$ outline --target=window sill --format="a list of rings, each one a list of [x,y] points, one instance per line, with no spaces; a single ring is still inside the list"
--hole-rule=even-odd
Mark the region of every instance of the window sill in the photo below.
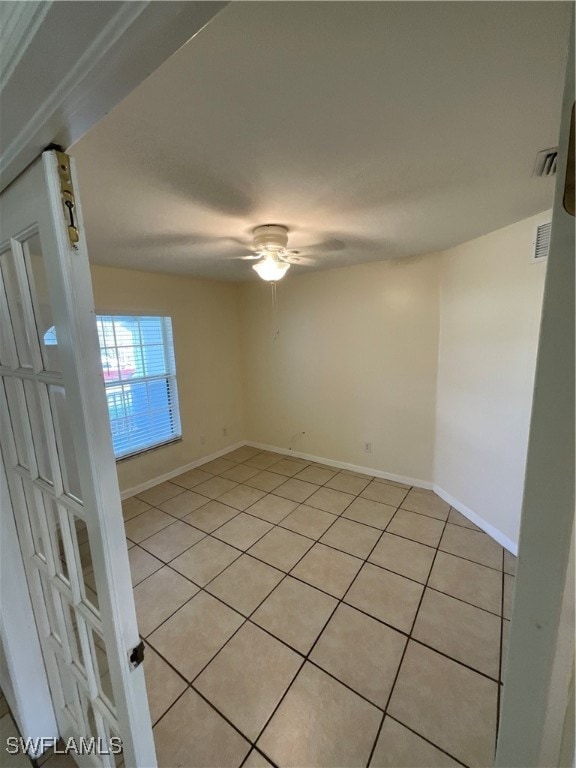
[[[182,442],[183,438],[180,436],[175,438],[151,447],[117,458],[116,459],[116,464],[122,463],[126,461],[140,457],[171,445]]]

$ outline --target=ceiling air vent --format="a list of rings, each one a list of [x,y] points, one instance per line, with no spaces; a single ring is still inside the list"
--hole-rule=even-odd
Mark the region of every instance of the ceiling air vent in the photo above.
[[[537,226],[536,230],[536,234],[534,242],[534,247],[533,260],[538,261],[544,259],[548,256],[550,240],[551,226],[551,221]]]
[[[556,172],[557,166],[558,148],[555,147],[540,151],[537,155],[533,175],[543,177],[553,176]]]

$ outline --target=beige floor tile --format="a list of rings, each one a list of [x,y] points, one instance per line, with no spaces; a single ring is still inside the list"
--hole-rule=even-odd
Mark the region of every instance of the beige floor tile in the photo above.
[[[279,527],[275,527],[249,549],[249,554],[287,573],[313,545],[313,541],[301,535]]]
[[[249,508],[249,514],[260,518],[272,523],[279,523],[298,506],[298,503],[293,501],[276,496],[273,494],[268,494]]]
[[[210,583],[205,589],[244,615],[249,616],[284,577],[282,572],[254,558],[243,555]]]
[[[294,458],[281,458],[279,461],[272,465],[271,470],[276,473],[284,475],[287,477],[291,477],[295,475],[307,466],[310,462]]]
[[[129,520],[150,508],[150,504],[134,496],[122,501],[122,509],[123,517],[125,521]]]
[[[451,508],[448,518],[448,522],[452,524],[479,531],[480,529],[473,523],[469,520],[462,514],[453,508]]]
[[[285,476],[267,471],[260,471],[256,474],[244,482],[247,485],[269,493],[271,492],[286,481]]]
[[[145,678],[152,723],[156,722],[182,693],[188,685],[148,644],[145,651]]]
[[[244,462],[245,464],[262,470],[266,470],[273,465],[279,462],[282,458],[282,456],[278,454],[274,454],[266,452],[261,452]]]
[[[382,621],[408,633],[412,626],[423,590],[422,585],[391,572],[366,562],[345,598],[345,602],[361,610]]]
[[[396,511],[394,507],[359,497],[357,497],[343,513],[343,517],[349,519],[383,530],[386,528]]]
[[[77,768],[77,764],[70,754],[54,754],[46,760],[46,762],[42,763],[43,768]],[[16,768],[19,763],[11,766],[11,768]],[[122,762],[119,766],[123,766]]]
[[[213,475],[200,469],[192,469],[172,479],[172,482],[185,488],[189,489],[193,488],[201,483],[210,479]]]
[[[402,656],[406,641],[406,637],[375,620],[344,604],[340,604],[310,655],[310,659],[344,683],[378,706],[385,708]]]
[[[218,540],[208,536],[171,562],[170,566],[200,586],[203,587],[220,573],[242,554],[238,550]]]
[[[502,570],[503,554],[503,547],[484,533],[447,523],[439,546],[440,550],[459,556],[498,570]]]
[[[244,763],[242,768],[273,768],[271,763],[260,753],[255,749],[253,749]]]
[[[440,540],[444,526],[444,522],[427,516],[411,512],[403,509],[399,509],[387,528],[388,532],[393,533],[430,546],[436,547]]]
[[[502,613],[504,618],[510,620],[512,615],[514,593],[515,581],[515,577],[508,574],[504,574],[504,583],[503,608]]]
[[[271,524],[258,518],[244,513],[240,513],[212,534],[222,541],[243,550],[248,549],[259,539],[272,528]]]
[[[238,511],[217,501],[213,500],[204,506],[186,516],[184,521],[207,533],[211,533],[222,525],[230,520],[238,514]]]
[[[403,489],[408,492],[412,486],[393,479],[387,478],[375,477],[371,478],[377,482],[384,483],[398,487]]]
[[[322,487],[307,500],[308,505],[336,515],[342,514],[350,504],[354,501],[354,497],[350,494],[329,488]]]
[[[434,746],[390,717],[386,717],[370,764],[370,768],[416,768],[420,767],[433,768],[458,768],[459,764]]]
[[[326,483],[326,487],[356,496],[370,483],[370,478],[368,477],[355,476],[347,474],[344,472],[340,472]]]
[[[159,484],[145,491],[138,493],[138,497],[151,505],[155,506],[177,495],[182,492],[182,487],[171,482],[167,481]]]
[[[300,505],[278,524],[282,527],[294,531],[310,538],[317,539],[336,521],[336,516],[324,511],[312,508],[306,505]]]
[[[416,488],[412,488],[402,503],[402,508],[438,519],[443,521],[447,520],[450,510],[450,505],[432,491]]]
[[[243,623],[242,616],[203,591],[196,595],[148,638],[148,642],[189,681],[193,680]]]
[[[130,566],[133,587],[158,570],[163,567],[163,563],[151,554],[137,546],[130,549],[128,554]]]
[[[503,618],[502,625],[502,634],[501,638],[502,650],[501,676],[501,680],[503,680],[505,675],[507,658],[509,642],[510,628],[510,621]]]
[[[365,559],[371,551],[381,534],[380,530],[343,518],[338,518],[334,524],[327,530],[320,540],[324,544],[328,545],[352,555]]]
[[[250,446],[246,445],[238,448],[226,454],[225,454],[224,458],[236,462],[244,462],[252,458],[260,453],[260,449]]]
[[[337,604],[337,600],[291,577],[287,577],[276,588],[252,616],[251,620],[301,653],[308,653]]]
[[[381,712],[356,694],[310,663],[306,663],[257,743],[258,747],[278,766],[306,766],[310,767],[333,766],[359,767],[367,764],[382,716]]]
[[[0,719],[0,744],[2,744],[2,760],[1,762],[2,768],[32,768],[32,763],[28,756],[19,751],[18,753],[8,756],[5,751],[8,745],[7,738],[18,739],[20,736],[18,729],[10,713],[6,713]],[[50,768],[54,768],[58,756],[54,755],[42,765],[50,765]],[[64,755],[61,757],[69,757]]]
[[[400,671],[391,699],[389,714],[402,722],[468,766],[487,766],[493,763],[496,726],[497,683],[431,650],[410,641]]]
[[[233,723],[251,740],[255,740],[290,684],[301,664],[301,657],[248,621],[196,680],[195,687],[226,717]]]
[[[200,469],[214,475],[219,475],[237,465],[235,461],[231,461],[229,458],[219,457],[200,466]]]
[[[194,595],[198,592],[198,588],[185,578],[169,568],[164,566],[134,588],[134,595],[139,631],[141,635],[145,637],[149,634]]]
[[[292,571],[292,575],[336,597],[341,598],[348,588],[362,565],[362,560],[317,543],[295,567]]]
[[[391,484],[374,480],[360,493],[361,497],[397,508],[406,496],[406,490]]]
[[[259,469],[243,464],[238,464],[230,469],[223,472],[221,476],[232,481],[242,483],[259,473]]]
[[[328,469],[314,465],[309,465],[295,476],[296,479],[315,484],[319,486],[324,484],[337,474],[337,470]]]
[[[159,505],[162,510],[178,518],[182,518],[197,509],[205,505],[209,502],[209,498],[190,490],[187,490],[177,496],[170,499]]]
[[[426,589],[418,614],[412,637],[457,660],[493,678],[498,680],[500,645],[500,618],[493,614],[431,589]]]
[[[125,527],[126,536],[133,542],[138,543],[161,530],[167,526],[174,523],[175,519],[161,510],[152,508],[126,522]]]
[[[193,690],[189,689],[153,729],[157,755],[158,768],[174,768],[179,765],[188,768],[239,768],[251,745]]]
[[[499,572],[446,553],[438,552],[429,580],[429,586],[452,596],[499,615],[501,610],[502,576]]]
[[[505,573],[509,574],[514,576],[516,572],[516,567],[517,557],[512,554],[506,550],[504,550],[504,569]]]
[[[205,533],[184,522],[177,521],[142,542],[141,546],[147,551],[164,562],[169,562],[205,537]]]
[[[301,503],[310,497],[318,488],[318,486],[313,484],[302,481],[294,478],[290,478],[274,490],[275,495]]]
[[[422,583],[426,583],[432,564],[436,550],[432,548],[402,537],[384,532],[370,556],[369,561],[394,572]]]
[[[247,509],[260,499],[265,496],[265,492],[245,485],[238,485],[218,498],[219,502],[242,511]]]
[[[216,476],[194,487],[196,492],[211,499],[215,499],[221,496],[225,493],[231,490],[239,484],[219,476]]]

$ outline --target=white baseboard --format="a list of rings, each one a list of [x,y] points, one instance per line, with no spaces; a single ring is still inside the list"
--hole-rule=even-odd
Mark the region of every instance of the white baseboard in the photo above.
[[[518,548],[518,544],[514,542],[492,525],[488,523],[479,515],[470,509],[448,493],[438,485],[433,485],[434,492],[487,534],[515,556],[517,555]]]
[[[376,469],[316,456],[293,450],[270,445],[247,441],[245,445],[263,450],[270,451],[284,455],[300,458],[329,466],[375,477],[425,489],[432,489],[433,483],[429,481],[384,472]]]
[[[140,484],[121,491],[121,498],[124,499],[135,495],[156,485],[169,480],[185,472],[198,467],[212,460],[220,457],[247,444],[245,441],[240,441],[216,452],[206,456],[197,459],[187,464],[155,477]]]

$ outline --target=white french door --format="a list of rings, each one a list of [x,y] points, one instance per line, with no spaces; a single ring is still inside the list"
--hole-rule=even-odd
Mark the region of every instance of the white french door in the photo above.
[[[104,754],[73,755],[79,765],[112,767],[123,764],[132,768],[155,767],[156,761],[142,665],[137,665],[139,640],[100,357],[89,266],[73,160],[61,153],[49,150],[26,171],[1,195],[0,273],[0,443],[32,602],[60,733],[63,740],[97,739]],[[112,736],[122,739],[123,754],[106,754]]]

